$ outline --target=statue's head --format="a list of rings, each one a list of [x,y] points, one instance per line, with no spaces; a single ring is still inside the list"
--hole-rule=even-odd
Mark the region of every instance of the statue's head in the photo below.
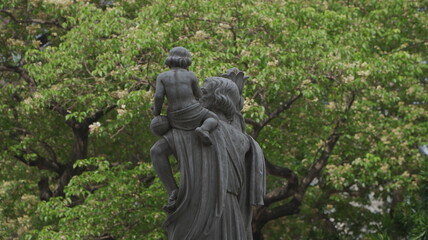
[[[192,61],[192,56],[188,50],[186,48],[182,47],[174,47],[174,48],[170,50],[169,54],[165,61],[166,65],[171,68],[176,67],[187,69],[191,65]]]
[[[240,113],[241,97],[239,90],[236,84],[232,80],[221,77],[210,77],[205,80],[202,88],[203,96],[199,100],[202,106],[218,114],[223,114],[229,122],[233,123],[234,121],[239,127],[237,128],[242,128],[241,118],[242,118]]]

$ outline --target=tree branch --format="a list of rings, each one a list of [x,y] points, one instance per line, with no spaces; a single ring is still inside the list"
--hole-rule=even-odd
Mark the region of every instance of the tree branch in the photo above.
[[[6,14],[4,15],[8,16],[13,22],[20,24],[31,24],[35,23],[36,24],[47,25],[51,25],[55,26],[59,28],[63,28],[61,24],[58,20],[50,21],[39,19],[30,19],[20,20],[15,17],[12,13],[6,10],[2,9],[1,8],[0,13]]]
[[[116,105],[112,105],[110,106],[109,106],[104,109],[102,109],[96,112],[96,113],[89,117],[84,120],[84,124],[88,126],[93,123],[97,121],[102,117],[112,110],[116,108],[118,106]]]
[[[346,117],[342,115],[336,122],[332,132],[328,138],[325,143],[324,148],[321,153],[317,160],[313,163],[305,177],[303,179],[299,187],[299,196],[302,200],[307,188],[314,178],[318,177],[323,168],[325,167],[330,156],[333,150],[341,135],[339,132],[340,127],[347,121]],[[348,101],[345,108],[345,114],[349,112],[355,99],[355,94],[356,93],[352,92]]]
[[[253,223],[252,221],[253,236],[260,236],[261,234],[261,230],[266,223],[272,220],[282,217],[296,214],[300,211],[301,201],[294,197],[292,200],[284,204],[277,207],[271,209],[265,208],[263,208],[257,215],[257,211],[255,217],[254,215]]]
[[[270,113],[266,112],[268,113],[268,118],[264,120],[260,123],[255,122],[254,120],[246,119],[245,120],[245,121],[253,126],[253,130],[251,134],[254,139],[258,139],[257,138],[260,132],[269,122],[278,117],[281,113],[290,108],[293,103],[303,96],[302,92],[300,94],[293,96],[284,103],[280,105],[277,109]],[[266,111],[268,111],[266,107],[265,106]]]
[[[303,198],[304,193],[305,193],[307,188],[314,178],[316,178],[320,173],[327,163],[327,161],[331,154],[336,144],[339,139],[341,134],[338,133],[339,123],[340,122],[338,122],[333,130],[332,134],[329,137],[325,144],[320,156],[312,165],[309,169],[308,173],[307,174],[303,179],[299,188],[299,194]]]
[[[16,158],[16,159],[29,166],[34,166],[41,170],[46,170],[58,173],[60,175],[64,167],[61,163],[50,161],[43,157],[39,155],[36,156],[38,157],[34,160],[29,160],[25,159],[22,155],[17,155],[17,154],[13,156]]]
[[[49,186],[49,181],[48,177],[41,177],[38,183],[39,192],[39,196],[40,200],[44,201],[48,201],[53,194]]]
[[[277,166],[271,163],[267,160],[265,160],[267,172],[268,174],[276,176],[285,178],[287,179],[287,183],[285,186],[279,187],[271,191],[265,195],[264,201],[266,207],[275,202],[283,200],[292,196],[296,193],[299,185],[298,177],[293,171],[288,168],[282,167]]]
[[[130,76],[130,79],[135,80],[137,81],[135,85],[131,88],[130,87],[129,92],[136,91],[142,89],[143,86],[146,86],[150,84],[149,81],[146,80],[142,78],[140,78],[136,76]]]
[[[277,109],[268,115],[268,118],[263,121],[261,125],[262,125],[262,127],[266,126],[269,122],[280,115],[281,113],[290,108],[293,103],[303,96],[303,95],[301,92],[300,94],[293,96],[284,103],[280,105]]]
[[[42,140],[40,142],[43,148],[46,150],[50,157],[53,161],[53,162],[57,162],[57,156],[53,148],[46,142]]]
[[[245,121],[246,123],[251,125],[255,127],[261,127],[261,124],[257,122],[250,118],[245,118]]]
[[[325,166],[333,150],[341,135],[339,132],[339,128],[347,121],[346,116],[341,116],[336,122],[332,132],[326,141],[319,157],[314,162],[300,184],[298,183],[297,178],[291,170],[287,168],[282,168],[274,165],[267,161],[266,162],[266,166],[268,173],[289,179],[289,182],[283,187],[275,189],[267,194],[265,198],[266,206],[259,207],[256,211],[253,220],[253,231],[254,236],[261,236],[261,230],[266,223],[272,220],[282,217],[296,214],[300,211],[300,207],[307,189],[314,178],[318,177]],[[344,110],[345,114],[349,112],[355,99],[355,93],[352,91]],[[291,197],[293,196],[289,202],[273,208],[268,208],[269,204]]]
[[[31,94],[37,90],[37,86],[36,82],[28,73],[22,66],[12,66],[2,65],[4,66],[0,66],[0,71],[14,72],[19,74],[21,78],[23,78],[29,85]]]

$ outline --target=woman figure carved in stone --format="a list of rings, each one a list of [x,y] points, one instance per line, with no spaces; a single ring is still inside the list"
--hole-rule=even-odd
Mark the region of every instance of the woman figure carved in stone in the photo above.
[[[202,90],[202,97],[198,100],[202,106],[215,113],[218,117],[218,125],[210,134],[212,145],[203,144],[195,131],[188,131],[171,127],[154,145],[151,150],[151,154],[153,165],[161,180],[170,195],[169,204],[164,208],[169,214],[164,224],[170,240],[197,240],[201,239],[212,240],[252,240],[251,219],[252,215],[251,206],[256,205],[263,205],[263,198],[265,191],[265,170],[263,153],[258,143],[245,133],[243,119],[240,111],[243,105],[242,92],[245,78],[243,73],[234,68],[222,77],[212,77],[205,80]],[[180,181],[178,189],[173,176],[168,158],[172,153],[180,165]]]

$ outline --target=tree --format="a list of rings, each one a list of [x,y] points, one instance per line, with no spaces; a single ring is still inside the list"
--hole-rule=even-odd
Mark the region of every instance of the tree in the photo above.
[[[244,108],[248,131],[264,148],[269,176],[266,205],[257,209],[252,223],[255,239],[294,239],[298,238],[321,239],[372,237],[381,229],[390,238],[411,235],[411,227],[399,226],[399,220],[407,208],[402,207],[404,202],[418,203],[425,159],[417,148],[427,143],[427,83],[426,79],[427,27],[426,2],[393,0],[371,1],[269,1],[216,2],[194,1],[88,1],[24,2],[9,0],[0,6],[2,48],[0,69],[1,103],[1,158],[2,199],[0,220],[8,223],[0,231],[0,236],[7,238],[30,236],[41,239],[81,238],[96,239],[139,239],[143,233],[155,238],[163,238],[160,231],[162,196],[166,197],[148,167],[149,160],[148,149],[155,140],[147,129],[155,77],[165,67],[161,64],[171,46],[186,46],[194,55],[194,62],[191,68],[202,81],[205,77],[218,75],[231,67],[237,67],[251,76],[244,92],[246,99]],[[373,206],[375,201],[383,202],[378,209]],[[125,210],[113,214],[114,209]]]

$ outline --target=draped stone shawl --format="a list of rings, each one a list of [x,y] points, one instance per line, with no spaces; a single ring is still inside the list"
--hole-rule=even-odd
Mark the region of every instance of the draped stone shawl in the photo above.
[[[180,166],[180,181],[177,201],[178,207],[175,212],[169,215],[164,225],[168,232],[168,240],[252,240],[251,223],[251,205],[262,205],[265,192],[265,175],[263,154],[259,145],[250,137],[223,121],[219,121],[219,125],[211,134],[213,145],[207,147],[201,143],[194,131],[188,131],[177,129],[171,129],[164,137],[169,144]]]

